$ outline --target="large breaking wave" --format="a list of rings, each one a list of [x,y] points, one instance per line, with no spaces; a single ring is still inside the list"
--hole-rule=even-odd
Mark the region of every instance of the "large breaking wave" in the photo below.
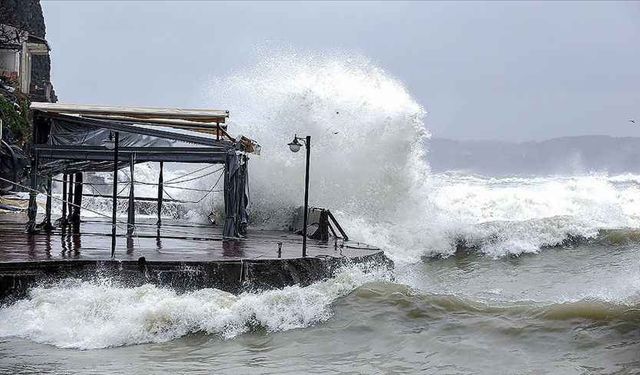
[[[207,103],[231,110],[231,132],[249,135],[262,143],[262,156],[254,156],[250,162],[251,218],[253,226],[284,227],[302,201],[304,154],[291,154],[286,145],[294,135],[312,135],[311,205],[331,208],[353,238],[382,247],[400,268],[425,256],[450,256],[462,246],[495,257],[539,252],[543,247],[560,245],[573,238],[595,238],[605,229],[640,227],[640,176],[609,176],[605,174],[573,177],[495,178],[448,173],[430,174],[425,142],[429,136],[424,108],[413,99],[404,85],[363,57],[287,53],[267,56],[254,67],[211,82]],[[423,294],[416,296],[404,285],[385,283],[382,292],[360,287],[366,283],[390,279],[387,273],[349,267],[330,280],[307,286],[236,296],[210,289],[181,294],[149,285],[131,289],[106,282],[67,280],[55,286],[34,288],[28,298],[0,309],[0,337],[17,336],[62,347],[95,348],[171,340],[198,331],[230,338],[256,328],[272,332],[301,328],[329,319],[333,302],[357,289],[356,298],[378,293],[388,302],[396,298],[427,301],[425,309],[487,313],[497,310],[560,319],[609,315],[637,321],[637,314],[627,317],[628,306],[636,307],[637,282],[632,285],[631,302],[605,301],[599,298],[565,299],[542,305],[494,307],[455,295],[429,295],[429,285],[413,286]],[[213,194],[200,204],[188,206],[176,214],[185,217],[205,217],[220,204],[220,195]],[[152,164],[136,169],[141,179],[153,182],[157,173]],[[218,176],[187,183],[185,187],[208,189]],[[199,192],[175,192],[175,199],[198,200]],[[174,178],[182,173],[182,168],[166,171],[165,179]],[[137,191],[152,196],[155,189],[143,186]]]
[[[332,315],[331,305],[336,299],[345,295],[369,281],[389,279],[389,271],[383,268],[354,266],[342,270],[334,278],[305,287],[294,286],[258,293],[244,293],[238,296],[216,289],[205,289],[179,294],[172,289],[160,288],[150,284],[132,288],[115,284],[111,279],[84,281],[76,279],[66,279],[53,286],[32,288],[27,298],[0,309],[0,337],[17,336],[66,348],[90,349],[155,342],[164,342],[192,333],[202,332],[228,339],[251,330],[262,329],[268,332],[274,332],[306,327],[326,320]]]
[[[367,59],[341,55],[286,54],[266,55],[256,66],[224,79],[214,80],[210,88],[210,101],[231,110],[233,131],[250,134],[263,144],[263,156],[253,159],[251,164],[253,224],[277,226],[287,221],[293,207],[302,201],[304,157],[289,151],[286,146],[293,134],[312,135],[311,204],[332,209],[354,237],[384,248],[395,261],[415,262],[425,255],[452,255],[461,243],[495,257],[535,252],[546,246],[556,246],[571,238],[593,238],[602,228],[636,227],[640,225],[640,178],[635,176],[615,176],[597,175],[578,177],[504,178],[500,179],[450,174],[430,174],[425,143],[429,136],[425,123],[426,111],[410,94],[404,85]]]

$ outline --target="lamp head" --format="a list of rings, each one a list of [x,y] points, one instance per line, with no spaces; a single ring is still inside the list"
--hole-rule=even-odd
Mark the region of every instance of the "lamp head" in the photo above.
[[[294,136],[294,140],[290,143],[288,145],[291,151],[295,153],[299,151],[302,145],[299,142],[297,136]]]

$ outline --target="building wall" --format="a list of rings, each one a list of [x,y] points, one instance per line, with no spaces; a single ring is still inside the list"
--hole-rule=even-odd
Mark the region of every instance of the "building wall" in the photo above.
[[[17,59],[18,52],[14,50],[0,50],[0,72],[18,72],[18,66],[16,65],[19,61]]]
[[[10,25],[26,31],[31,35],[43,38],[46,38],[46,31],[45,22],[40,0],[0,0],[0,23]],[[43,55],[41,56],[33,56],[31,62],[32,67],[31,78],[31,84],[40,87],[45,87],[50,81],[51,60],[49,55]],[[54,99],[56,94],[53,94]]]

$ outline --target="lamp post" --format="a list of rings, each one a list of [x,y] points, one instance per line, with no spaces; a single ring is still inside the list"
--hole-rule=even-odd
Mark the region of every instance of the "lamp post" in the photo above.
[[[104,143],[104,147],[109,150],[113,150],[114,152],[113,180],[112,215],[112,223],[111,246],[111,256],[112,260],[115,256],[116,240],[116,225],[117,203],[117,182],[119,143],[119,132],[110,132],[109,137]]]
[[[304,203],[303,220],[303,235],[302,256],[305,257],[307,256],[306,248],[307,236],[308,203],[309,177],[310,152],[311,142],[311,137],[307,136],[304,138],[298,137],[295,134],[292,142],[288,144],[291,151],[295,153],[299,151],[302,145],[299,141],[303,142],[306,148],[306,160],[305,183]]]

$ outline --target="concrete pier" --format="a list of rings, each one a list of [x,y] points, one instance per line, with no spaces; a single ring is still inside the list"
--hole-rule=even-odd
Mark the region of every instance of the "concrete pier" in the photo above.
[[[249,230],[246,238],[235,240],[223,240],[220,227],[174,222],[163,220],[162,228],[158,229],[155,219],[139,219],[136,224],[136,236],[126,236],[126,227],[118,230],[115,258],[111,259],[110,246],[111,223],[103,220],[83,221],[81,233],[55,230],[49,233],[29,234],[24,232],[25,214],[0,214],[0,299],[22,296],[33,285],[51,283],[60,278],[75,277],[85,279],[106,276],[130,286],[151,283],[183,290],[202,288],[216,288],[235,293],[247,290],[278,288],[294,284],[305,285],[330,277],[338,267],[347,263],[380,263],[391,267],[391,263],[380,249],[358,242],[341,240],[324,242],[307,239],[307,257],[302,257],[302,237],[286,231]]]

